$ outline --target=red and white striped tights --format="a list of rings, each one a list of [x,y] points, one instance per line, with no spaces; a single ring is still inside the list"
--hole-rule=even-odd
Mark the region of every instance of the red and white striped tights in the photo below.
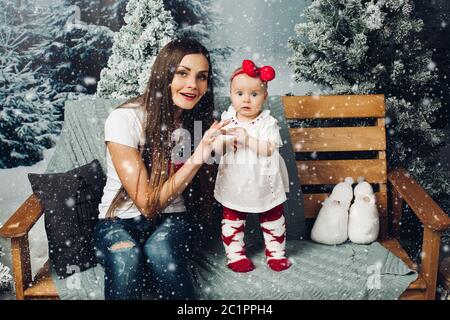
[[[227,266],[235,272],[247,272],[251,271],[255,268],[251,260],[246,257],[244,238],[244,234],[246,213],[241,212],[224,207],[223,209],[222,230],[222,240],[224,245],[227,258]],[[265,244],[265,253],[268,265],[273,271],[282,271],[289,268],[291,264],[285,256],[286,234],[285,219],[283,215],[283,205],[278,205],[272,209],[259,214],[260,225],[263,232]]]

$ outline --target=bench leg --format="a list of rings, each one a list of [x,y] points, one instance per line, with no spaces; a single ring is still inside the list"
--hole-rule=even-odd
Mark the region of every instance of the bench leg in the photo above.
[[[421,272],[425,279],[427,283],[426,298],[428,300],[433,300],[435,299],[437,280],[439,260],[441,233],[424,226],[423,240],[422,253],[422,267]]]
[[[27,235],[17,238],[11,238],[11,244],[12,258],[14,281],[15,281],[16,299],[19,300],[24,300],[24,290],[30,286],[32,279],[30,257],[29,244]]]

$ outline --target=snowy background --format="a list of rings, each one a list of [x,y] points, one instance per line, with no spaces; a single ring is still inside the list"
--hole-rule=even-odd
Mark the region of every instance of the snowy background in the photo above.
[[[294,28],[295,24],[299,22],[299,16],[305,6],[309,4],[310,0],[248,0],[244,1],[236,0],[216,0],[215,3],[224,22],[223,27],[213,33],[212,37],[217,42],[237,49],[232,55],[229,60],[230,69],[238,68],[243,59],[251,58],[261,65],[271,65],[277,70],[277,77],[275,81],[271,82],[270,93],[282,95],[291,92],[298,95],[304,94],[314,86],[306,83],[300,84],[293,82],[293,72],[287,67],[286,60],[291,53],[287,46],[287,38],[295,35]],[[43,5],[54,2],[49,0],[38,0]]]
[[[285,0],[281,1],[261,0],[249,0],[245,1],[229,0],[218,0],[217,4],[224,22],[224,26],[211,37],[236,49],[229,59],[230,70],[239,67],[243,59],[253,59],[257,65],[272,65],[276,71],[276,79],[270,83],[269,90],[270,94],[284,95],[289,92],[301,95],[314,88],[311,84],[303,83],[295,83],[292,71],[287,65],[286,61],[292,53],[287,46],[287,38],[295,36],[294,27],[299,21],[299,16],[305,6],[310,1],[298,0]]]
[[[240,65],[243,59],[252,59],[259,65],[271,65],[277,70],[277,77],[270,85],[269,89],[271,94],[285,95],[290,92],[298,96],[317,89],[312,83],[294,82],[292,69],[288,67],[286,62],[293,52],[288,48],[287,39],[296,35],[293,27],[304,19],[299,17],[304,8],[312,1],[304,0],[218,0],[213,2],[222,21],[222,26],[210,35],[214,46],[230,47],[235,49],[227,59],[227,66],[230,72]],[[44,159],[29,166],[22,166],[0,170],[0,224],[4,223],[11,214],[31,193],[31,189],[26,173],[43,173],[55,148],[44,150]],[[425,19],[427,36],[437,44],[445,47],[449,45],[447,22],[445,13],[424,10],[422,18]],[[47,260],[47,245],[42,218],[30,234],[30,242],[33,274]],[[441,128],[445,128],[447,141],[446,146],[440,150],[441,164],[450,171],[450,128],[448,124],[448,116],[444,114],[444,123],[440,123]],[[11,265],[9,240],[0,239],[0,245],[7,254],[0,259],[7,266]],[[435,1],[426,1],[416,0],[415,4],[430,7],[439,5],[443,8],[448,8],[447,0]],[[56,2],[48,0],[37,0],[38,3],[47,6]],[[229,88],[225,87],[218,93],[225,94]],[[448,69],[448,65],[439,65],[439,67]],[[92,78],[88,77],[86,82],[92,83]],[[66,62],[60,65],[68,66]],[[86,86],[88,95],[90,89]]]

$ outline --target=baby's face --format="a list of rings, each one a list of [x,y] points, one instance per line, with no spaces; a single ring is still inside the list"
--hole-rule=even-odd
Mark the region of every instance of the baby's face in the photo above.
[[[258,78],[253,78],[245,74],[240,74],[233,79],[231,85],[231,102],[238,115],[244,120],[251,120],[257,117],[261,112],[263,104],[267,97],[267,90],[262,81]]]

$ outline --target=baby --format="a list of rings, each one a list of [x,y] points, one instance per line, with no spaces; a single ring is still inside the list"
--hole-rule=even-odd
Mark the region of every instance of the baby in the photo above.
[[[283,213],[283,204],[286,200],[286,194],[289,190],[288,177],[285,162],[277,152],[282,143],[277,120],[271,116],[269,110],[261,110],[268,96],[267,85],[275,76],[274,68],[267,66],[258,69],[251,60],[244,60],[241,68],[236,69],[231,78],[231,99],[232,105],[222,115],[222,120],[230,120],[229,124],[224,127],[228,136],[222,136],[221,140],[217,139],[214,150],[223,156],[220,161],[214,193],[216,200],[223,205],[222,238],[227,258],[227,266],[235,272],[248,272],[254,269],[252,261],[246,257],[244,238],[244,231],[247,213],[258,213],[261,227],[263,232],[268,266],[275,271],[281,271],[290,267],[291,263],[285,256],[286,233],[285,220]]]

